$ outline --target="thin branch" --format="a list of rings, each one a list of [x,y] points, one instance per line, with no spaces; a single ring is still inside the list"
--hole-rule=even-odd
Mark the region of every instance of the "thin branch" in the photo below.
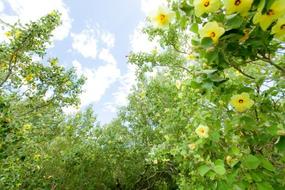
[[[52,98],[48,101],[48,102],[41,105],[35,107],[22,114],[21,114],[16,117],[21,117],[31,113],[35,111],[36,110],[38,110],[45,107],[49,106],[52,102],[53,99],[54,101],[55,97],[54,97]]]
[[[249,78],[254,80],[255,78],[248,74],[247,74],[238,67],[236,65],[229,63],[230,67],[231,66],[245,76]]]
[[[175,65],[172,67],[175,67],[180,68],[188,72],[189,73],[191,73],[191,69],[190,71],[189,69],[179,65]]]
[[[280,66],[274,63],[271,59],[264,56],[262,57],[258,57],[259,59],[263,61],[268,63],[276,68],[281,71],[282,71],[283,74],[285,74],[285,68],[283,68]]]
[[[9,63],[8,72],[4,78],[4,79],[0,84],[0,86],[1,88],[8,79],[12,73],[13,68],[12,63],[13,63],[13,59],[15,58],[14,62],[15,64],[17,60],[16,59],[16,55],[14,54],[13,53],[9,61]]]
[[[241,70],[239,67],[234,64],[230,63],[233,62],[233,61],[228,60],[228,59],[223,51],[224,58],[227,63],[242,74],[242,75],[246,76],[246,77],[251,79],[254,80],[255,78]]]
[[[0,18],[0,22],[5,25],[12,28],[14,26],[6,22]]]
[[[13,67],[12,63],[14,62],[15,64],[17,61],[17,57],[22,48],[26,46],[25,45],[28,40],[30,36],[29,34],[23,41],[21,46],[19,47],[13,52],[11,57],[9,61],[9,66],[7,75],[5,76],[3,81],[0,83],[0,87],[2,87],[4,84],[9,78],[12,73]]]
[[[185,51],[181,50],[174,45],[176,44],[171,44],[175,51],[178,51],[176,52],[184,54],[188,55],[191,54]]]

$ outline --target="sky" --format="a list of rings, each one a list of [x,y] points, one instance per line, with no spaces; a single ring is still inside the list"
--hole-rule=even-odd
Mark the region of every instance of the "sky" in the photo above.
[[[68,114],[73,114],[78,110],[84,110],[87,106],[92,106],[101,124],[109,123],[115,117],[119,107],[127,105],[128,102],[127,97],[136,81],[135,70],[135,66],[127,63],[127,56],[130,51],[138,52],[141,51],[148,51],[154,48],[154,44],[148,41],[147,37],[141,33],[141,29],[144,25],[146,16],[151,12],[159,5],[163,3],[163,0],[77,0],[0,0],[0,18],[8,23],[12,23],[18,20],[23,23],[36,20],[54,10],[58,10],[62,15],[62,25],[53,32],[52,44],[48,50],[47,57],[58,57],[60,64],[67,68],[74,67],[78,75],[84,75],[87,79],[80,97],[81,101],[79,108],[69,107],[63,109]],[[0,42],[5,40],[5,30],[2,26],[0,33]]]

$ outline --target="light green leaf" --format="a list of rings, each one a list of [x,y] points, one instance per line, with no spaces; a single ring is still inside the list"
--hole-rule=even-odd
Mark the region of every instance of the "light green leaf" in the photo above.
[[[261,162],[262,167],[270,171],[275,171],[276,168],[271,164],[271,162],[265,159],[262,159]]]
[[[210,167],[206,165],[203,165],[198,168],[198,173],[202,176],[204,176],[210,169]]]
[[[191,31],[195,33],[198,33],[199,27],[198,29],[198,24],[197,23],[193,23],[190,28],[190,32]]]
[[[233,29],[240,28],[240,27],[242,24],[244,19],[243,18],[243,17],[238,14],[232,17],[228,17],[228,19],[226,23],[227,28],[229,29]]]
[[[252,155],[247,155],[249,156],[246,156],[242,162],[243,166],[247,168],[248,169],[255,169],[260,165],[260,161],[256,156]]]
[[[273,190],[273,188],[269,183],[265,182],[261,183],[258,183],[257,185],[257,189],[260,190]]]
[[[220,175],[224,175],[226,172],[226,171],[223,165],[217,165],[213,167],[213,169],[216,173]]]

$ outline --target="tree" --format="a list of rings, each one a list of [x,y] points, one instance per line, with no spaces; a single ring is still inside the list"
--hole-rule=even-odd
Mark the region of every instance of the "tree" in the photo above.
[[[62,67],[57,65],[58,59],[52,58],[45,62],[40,62],[35,59],[36,56],[43,58],[52,32],[60,23],[60,18],[58,12],[53,12],[37,21],[23,26],[20,24],[11,25],[7,24],[10,29],[6,34],[10,41],[1,44],[0,49],[0,62],[1,66],[0,71],[0,108],[1,112],[0,119],[0,157],[1,161],[0,170],[0,189],[6,189],[29,188],[39,187],[42,182],[42,177],[39,172],[41,167],[38,162],[40,153],[44,144],[51,139],[59,128],[61,123],[66,119],[63,116],[62,107],[72,105],[77,105],[79,102],[78,96],[81,91],[81,87],[84,81],[83,79],[76,76],[74,70],[66,70]]]
[[[155,15],[150,15],[149,24],[144,30],[151,40],[158,39],[161,49],[146,53],[133,53],[129,55],[129,61],[138,65],[141,82],[141,87],[134,98],[138,101],[131,102],[128,113],[136,120],[130,122],[132,127],[136,127],[133,123],[141,123],[141,130],[151,130],[163,137],[152,146],[150,157],[152,161],[165,167],[169,165],[173,166],[172,175],[180,189],[284,189],[284,117],[284,40],[285,34],[282,28],[285,5],[283,1],[250,1],[226,1],[220,2],[219,0],[201,1],[193,1],[168,1],[168,6],[160,7]],[[147,77],[146,72],[154,70],[158,72],[157,76],[153,79]]]

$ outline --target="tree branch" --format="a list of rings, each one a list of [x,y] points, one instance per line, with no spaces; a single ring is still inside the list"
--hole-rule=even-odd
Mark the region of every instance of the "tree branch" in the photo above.
[[[14,62],[15,64],[17,60],[16,59],[16,55],[14,54],[13,53],[9,61],[9,63],[8,72],[1,83],[0,82],[0,86],[1,88],[8,79],[12,73],[13,68],[12,63],[13,63],[13,59],[15,58]]]
[[[0,22],[3,24],[12,28],[14,26],[6,22],[0,18]]]
[[[277,69],[280,70],[284,75],[285,73],[285,68],[283,68],[280,66],[274,63],[271,59],[266,57],[263,55],[262,57],[258,57],[259,59],[263,61],[268,63],[273,66]]]

